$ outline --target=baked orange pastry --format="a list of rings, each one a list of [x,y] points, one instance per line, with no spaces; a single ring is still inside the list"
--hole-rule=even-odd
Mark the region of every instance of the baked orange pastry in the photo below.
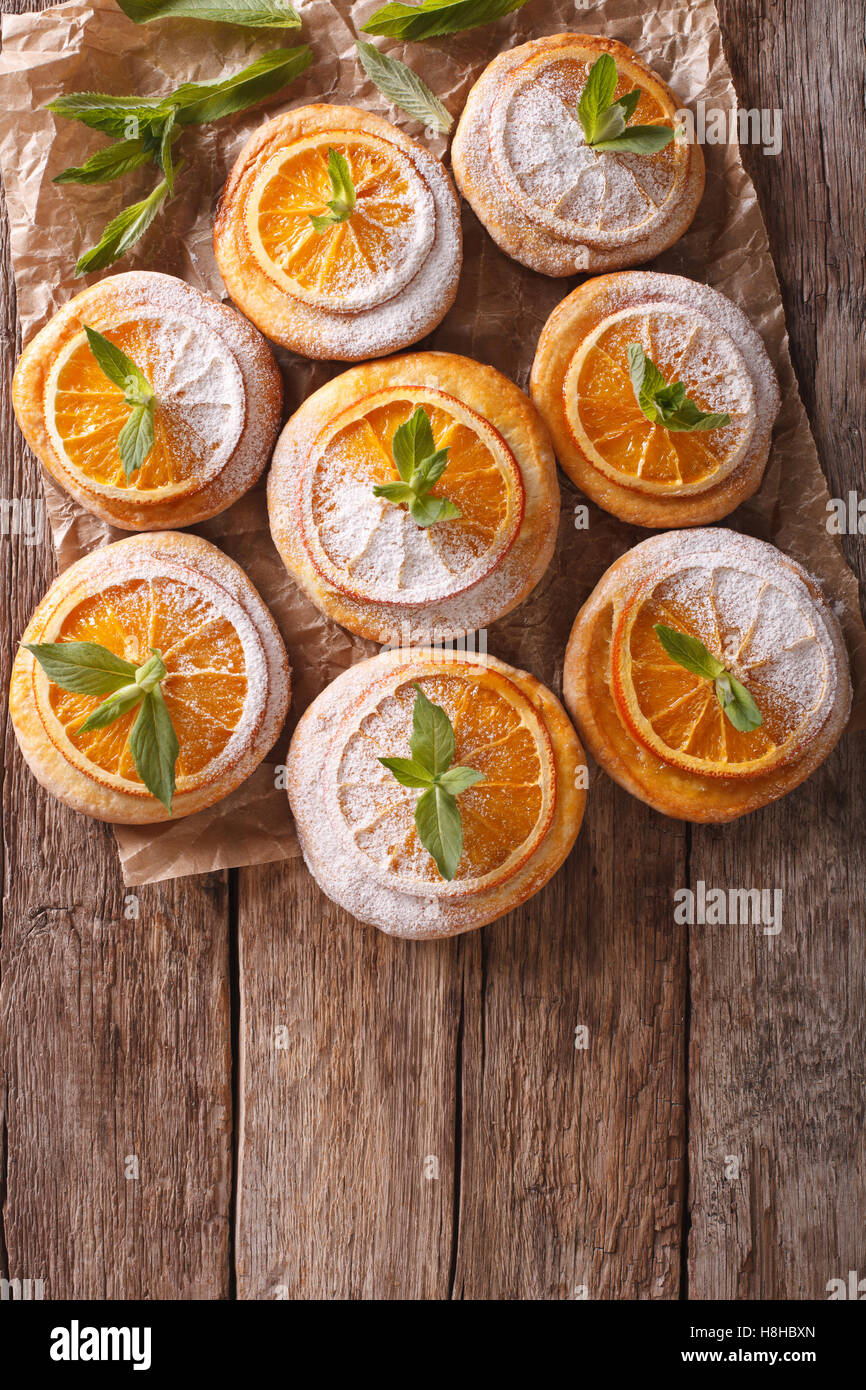
[[[688,278],[633,270],[595,278],[576,288],[551,314],[541,334],[531,374],[531,393],[551,432],[560,464],[581,490],[601,507],[629,522],[648,527],[687,526],[721,519],[759,488],[769,453],[772,429],[780,404],[779,388],[763,342],[743,313],[721,294]]]
[[[215,256],[231,297],[268,337],[305,356],[348,361],[379,356],[416,342],[434,328],[454,302],[462,259],[459,201],[443,165],[430,151],[372,112],[346,106],[310,104],[266,122],[243,147],[221,196],[214,231]]]
[[[114,525],[131,531],[192,525],[222,511],[253,485],[268,462],[279,427],[282,402],[282,379],[265,339],[239,314],[171,276],[150,272],[131,272],[105,278],[68,302],[25,348],[13,379],[13,405],[25,439],[52,477],[84,507]]]
[[[452,160],[457,186],[501,249],[532,269],[554,276],[619,268],[648,261],[675,242],[691,223],[704,189],[704,160],[699,146],[675,137],[680,100],[642,60],[618,41],[568,33],[533,40],[500,55],[487,67],[470,92],[453,141]]]
[[[485,626],[520,603],[540,579],[552,556],[557,532],[559,497],[554,457],[545,426],[530,400],[500,372],[461,356],[427,351],[354,367],[309,396],[285,427],[276,448],[268,488],[271,533],[290,573],[322,611],[352,631],[374,640],[432,641]]]
[[[143,824],[191,814],[223,798],[248,777],[270,749],[282,728],[289,704],[289,672],[285,649],[270,613],[240,567],[209,542],[187,533],[167,532],[130,537],[90,553],[59,576],[33,614],[13,666],[9,710],[22,753],[40,784],[74,809],[109,823]]]
[[[852,696],[846,651],[839,625],[816,580],[774,546],[725,529],[715,528],[657,534],[626,553],[610,567],[578,615],[567,647],[564,676],[565,700],[593,757],[623,788],[669,816],[700,822],[726,822],[775,800],[803,782],[833,750],[847,722]]]
[[[584,811],[586,770],[581,746],[559,702],[535,678],[487,655],[449,659],[440,651],[420,649],[382,653],[345,671],[313,702],[300,721],[290,746],[287,789],[306,863],[325,893],[357,918],[390,934],[418,939],[453,935],[493,921],[529,898],[550,879],[574,845]]]

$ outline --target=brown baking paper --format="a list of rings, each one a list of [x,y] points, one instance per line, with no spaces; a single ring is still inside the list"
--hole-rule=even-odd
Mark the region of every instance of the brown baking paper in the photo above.
[[[61,92],[80,90],[156,94],[184,81],[209,80],[239,69],[268,48],[308,41],[315,51],[314,65],[284,95],[247,114],[184,133],[184,151],[191,160],[178,196],[116,271],[135,267],[168,270],[222,299],[227,296],[214,262],[211,235],[214,201],[245,138],[267,115],[312,101],[348,102],[378,110],[444,156],[448,142],[387,105],[356,63],[354,40],[380,0],[301,0],[301,36],[172,19],[138,28],[109,0],[74,1],[38,15],[3,16],[0,64],[0,157],[10,222],[12,258],[24,341],[89,280],[74,280],[74,262],[123,204],[143,195],[153,182],[152,169],[105,187],[54,186],[51,178],[67,165],[81,163],[103,140],[76,122],[56,120],[43,106]],[[779,288],[756,195],[735,143],[706,145],[707,188],[691,230],[653,265],[706,282],[738,303],[762,335],[779,377],[784,400],[761,493],[734,514],[729,523],[775,543],[819,576],[843,623],[854,665],[856,697],[852,728],[866,723],[866,642],[856,583],[837,542],[826,530],[828,491],[792,368]],[[484,28],[427,44],[382,44],[417,70],[456,116],[483,67],[498,53],[532,37],[573,29],[617,38],[636,50],[675,90],[684,105],[732,114],[737,105],[713,0],[660,0],[648,14],[640,0],[578,6],[565,0],[532,0],[523,10]],[[278,768],[286,750],[287,731],[271,757],[245,785],[209,811],[157,827],[115,828],[125,881],[131,884],[289,857],[299,852]],[[596,509],[563,478],[559,544],[551,567],[530,599],[487,633],[487,648],[559,690],[565,645],[574,615],[610,562],[647,534]],[[550,311],[579,281],[544,278],[508,259],[464,208],[465,261],[456,305],[425,344],[490,363],[525,388],[539,333]],[[326,620],[289,580],[270,540],[262,484],[227,511],[196,529],[242,564],[274,613],[289,649],[294,685],[292,720],[343,668],[377,649]],[[87,513],[46,479],[47,506],[60,567],[121,534]],[[279,350],[286,386],[286,413],[343,366],[310,362]],[[585,503],[588,528],[576,524]]]

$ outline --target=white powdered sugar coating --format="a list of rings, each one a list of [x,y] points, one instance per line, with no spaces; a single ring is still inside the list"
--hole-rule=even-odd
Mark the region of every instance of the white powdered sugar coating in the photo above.
[[[750,688],[760,687],[763,700],[769,700],[777,716],[801,743],[817,735],[840,700],[849,708],[851,696],[843,643],[837,620],[812,579],[802,568],[771,545],[723,528],[664,533],[639,545],[628,554],[629,595],[642,589],[686,612],[707,648]]]
[[[180,533],[164,532],[127,538],[91,553],[71,567],[63,576],[63,592],[58,596],[57,614],[68,613],[75,603],[115,585],[140,581],[157,586],[159,605],[182,629],[177,641],[163,651],[169,678],[173,669],[184,670],[182,651],[184,641],[195,631],[203,631],[218,618],[229,622],[242,646],[247,689],[237,726],[219,754],[195,775],[195,783],[212,782],[236,767],[255,750],[257,762],[272,744],[284,719],[288,700],[288,670],[284,646],[270,614],[239,567],[209,542]],[[190,612],[195,614],[193,629],[189,627]],[[45,624],[46,641],[52,619]],[[180,778],[179,793],[185,789]]]
[[[154,386],[161,403],[164,394],[166,410],[177,412],[184,427],[201,440],[202,469],[189,482],[192,489],[207,483],[211,500],[206,515],[213,515],[250,488],[265,466],[279,425],[280,381],[269,348],[257,330],[234,309],[220,304],[175,277],[156,272],[131,272],[107,278],[85,292],[84,303],[74,300],[62,311],[72,323],[85,323],[103,333],[124,323],[148,321],[156,325],[166,354],[156,365]],[[94,493],[133,495],[133,488],[105,488],[89,479],[86,487]]]
[[[575,62],[556,54],[542,67],[531,66],[530,74],[522,80],[518,72],[512,82],[504,85],[489,109],[489,144],[498,173],[529,219],[575,242],[590,237],[598,245],[615,246],[640,227],[643,233],[664,216],[665,205],[676,185],[676,163],[667,154],[639,155],[598,151],[587,147],[575,103],[571,73]],[[584,75],[588,74],[590,62],[581,62]]]

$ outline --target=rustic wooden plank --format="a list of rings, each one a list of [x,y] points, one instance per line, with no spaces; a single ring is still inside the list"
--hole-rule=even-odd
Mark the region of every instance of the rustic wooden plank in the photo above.
[[[409,943],[360,925],[321,894],[299,860],[289,864],[239,870],[239,944],[241,999],[241,1093],[238,1167],[237,1288],[240,1299],[437,1299],[447,1297],[452,1253],[456,1089],[460,1004],[457,942]]]
[[[0,380],[4,517],[12,519],[12,534],[0,535],[0,680],[4,694],[2,757],[3,873],[0,970],[0,1275],[43,1280],[45,1297],[215,1298],[228,1296],[231,1157],[231,1071],[228,983],[228,894],[225,874],[137,890],[138,918],[122,885],[110,830],[74,814],[42,792],[22,763],[4,707],[14,643],[55,571],[45,524],[30,545],[7,505],[41,498],[38,467],[17,432],[8,395],[17,350],[5,211],[0,229],[0,328],[4,352]]]
[[[866,965],[862,948],[864,884],[862,789],[866,770],[863,736],[849,736],[815,778],[784,801],[724,830],[695,827],[691,848],[691,881],[716,886],[782,888],[783,919],[778,936],[750,926],[695,926],[691,931],[690,1130],[691,1221],[688,1291],[693,1298],[825,1298],[828,1279],[866,1272],[866,1178],[861,1161],[866,1103],[862,1074],[866,1026]],[[764,209],[787,309],[794,360],[833,496],[862,486],[862,386],[866,357],[862,331],[862,249],[866,236],[862,198],[866,159],[851,133],[860,120],[861,75],[852,22],[863,6],[812,6],[805,0],[758,0],[750,7],[728,0],[719,5],[742,105],[782,109],[785,135],[778,159],[746,151]],[[856,535],[843,538],[848,559],[863,574],[862,539]]]
[[[590,783],[585,824],[566,866],[544,891],[520,910],[464,942],[465,1009],[462,1174],[455,1296],[476,1299],[668,1298],[678,1296],[684,1169],[684,1105],[683,1042],[686,935],[660,907],[684,872],[685,829],[638,804],[597,772]]]

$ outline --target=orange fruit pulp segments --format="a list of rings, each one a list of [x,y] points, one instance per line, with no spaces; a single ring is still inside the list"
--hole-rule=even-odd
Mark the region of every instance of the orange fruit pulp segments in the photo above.
[[[157,400],[154,421],[155,444],[144,462],[127,481],[118,448],[118,438],[132,411],[126,403],[123,391],[105,376],[85,339],[74,349],[58,373],[54,405],[54,422],[69,459],[78,470],[98,484],[148,491],[178,485],[196,473],[210,451],[206,443],[197,436],[188,419],[181,419]],[[151,324],[132,321],[103,333],[134,362],[152,385],[157,364],[158,339]]]
[[[152,647],[160,651],[168,671],[161,687],[180,745],[177,778],[196,778],[223,750],[240,720],[248,685],[242,645],[232,624],[207,601],[174,579],[153,579],[114,584],[77,605],[64,620],[55,641],[94,641],[138,666],[148,659]],[[49,688],[50,705],[74,747],[96,767],[135,783],[139,781],[127,740],[138,711],[134,709],[106,727],[80,734],[75,731],[104,698],[67,692],[52,683]]]
[[[732,415],[731,425],[704,431],[671,431],[649,420],[638,405],[628,367],[627,346],[639,339],[634,319],[625,319],[611,323],[587,350],[576,383],[577,407],[580,423],[592,445],[615,471],[638,480],[677,486],[702,483],[717,474],[744,432],[745,422]],[[652,343],[649,355],[668,385],[683,379],[687,395],[704,413],[723,411],[718,399],[712,400],[700,383],[688,380],[690,374],[683,360],[689,341],[688,316],[683,316],[682,333],[671,333],[671,314],[655,315],[650,311],[642,317],[645,337]],[[568,392],[572,384],[566,377]]]
[[[396,159],[389,156],[388,144],[335,137],[289,155],[264,188],[258,206],[258,232],[267,255],[286,274],[305,290],[336,296],[378,274],[386,274],[404,242],[403,229],[412,215],[409,185]],[[316,233],[310,217],[324,215],[333,196],[328,168],[328,143],[348,160],[357,201],[351,216],[322,233]]]
[[[714,683],[685,669],[668,656],[653,628],[658,622],[701,640],[719,660],[725,661],[714,635],[700,631],[687,607],[653,594],[641,604],[630,630],[626,659],[638,707],[662,743],[673,751],[706,760],[707,764],[733,770],[737,764],[751,763],[764,758],[785,742],[791,728],[791,713],[773,690],[763,685],[758,671],[748,677],[748,688],[762,715],[763,724],[750,732],[739,732],[725,715],[715,693]]]
[[[429,495],[447,498],[460,509],[461,518],[427,527],[427,538],[446,567],[458,573],[490,548],[509,512],[509,482],[479,436],[445,409],[424,402],[437,449],[448,448],[447,467]],[[330,535],[330,521],[349,481],[369,489],[387,482],[401,481],[393,459],[393,435],[413,414],[417,404],[403,397],[376,407],[338,432],[327,445],[313,481],[312,516],[326,553],[339,565],[352,566],[339,552],[340,534]]]
[[[479,879],[498,870],[536,831],[545,806],[542,760],[534,736],[515,709],[496,689],[453,673],[422,677],[418,682],[427,697],[445,709],[455,731],[454,766],[470,766],[483,773],[486,778],[457,797],[463,828],[463,852],[455,875],[458,880]],[[374,716],[368,717],[348,745],[341,767],[340,803],[361,851],[399,877],[404,875],[442,882],[434,860],[418,839],[413,812],[419,793],[406,791],[384,767],[374,781],[342,781],[343,773],[353,774],[353,740],[373,740],[377,754],[409,756],[409,746],[396,748],[388,728],[387,699]],[[415,696],[414,685],[405,685],[392,697],[411,709]]]

